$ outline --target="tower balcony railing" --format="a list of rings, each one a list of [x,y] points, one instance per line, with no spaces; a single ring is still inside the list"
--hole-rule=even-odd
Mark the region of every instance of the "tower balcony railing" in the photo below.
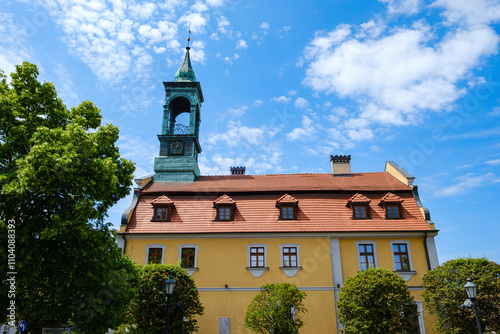
[[[167,134],[172,135],[182,135],[189,134],[189,126],[186,126],[181,124],[177,124],[173,127],[170,127],[168,130]]]

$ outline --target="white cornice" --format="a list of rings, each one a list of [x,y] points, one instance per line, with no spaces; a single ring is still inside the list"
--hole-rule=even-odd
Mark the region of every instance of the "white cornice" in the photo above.
[[[117,238],[124,234],[126,235],[127,240],[134,239],[245,239],[268,238],[291,238],[338,238],[351,239],[372,237],[373,238],[392,238],[404,236],[405,237],[425,237],[425,231],[421,231],[417,232],[413,231],[391,231],[385,232],[381,231],[379,232],[353,232],[333,233],[329,232],[319,233],[318,232],[312,233],[268,232],[270,233],[194,233],[190,234],[186,233],[180,234],[156,233],[134,234],[136,233],[118,233]],[[427,236],[436,236],[439,232],[434,230],[432,231],[427,231]]]

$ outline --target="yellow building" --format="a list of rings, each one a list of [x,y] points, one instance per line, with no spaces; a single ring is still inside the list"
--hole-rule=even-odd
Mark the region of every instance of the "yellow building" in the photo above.
[[[159,155],[155,160],[155,174],[138,180],[131,206],[124,212],[117,242],[136,263],[181,264],[193,278],[199,290],[205,313],[199,320],[200,334],[251,333],[243,325],[246,308],[263,284],[289,282],[306,292],[304,324],[301,334],[336,333],[340,327],[336,317],[335,299],[346,279],[371,266],[395,271],[406,280],[419,308],[419,333],[434,333],[431,329],[433,320],[422,307],[421,277],[439,264],[434,239],[437,233],[427,210],[420,202],[413,177],[394,162],[387,162],[383,173],[351,173],[351,156],[330,156],[332,173],[314,174],[246,175],[244,167],[232,167],[230,176],[201,176],[196,159],[201,150],[198,139],[201,116],[202,91],[191,67],[188,47],[184,61],[172,82],[164,82],[166,93]],[[190,125],[177,125],[175,119],[182,113],[190,113]]]

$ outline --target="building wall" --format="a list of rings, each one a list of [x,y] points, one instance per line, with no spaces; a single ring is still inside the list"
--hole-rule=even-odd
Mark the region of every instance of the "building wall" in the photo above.
[[[357,242],[373,242],[376,246],[376,255],[379,267],[394,270],[390,241],[403,240],[409,243],[410,247],[413,274],[408,281],[411,292],[417,301],[421,301],[421,278],[427,271],[427,264],[423,242],[423,237],[405,237],[397,234],[387,238],[374,235],[355,238],[351,237],[339,238],[340,256],[336,255],[341,261],[341,271],[332,269],[332,260],[330,237],[307,237],[307,235],[283,238],[276,234],[267,236],[223,235],[219,237],[199,235],[195,237],[177,236],[161,237],[160,235],[140,236],[127,235],[126,252],[138,264],[144,265],[146,261],[146,246],[158,245],[165,246],[164,264],[179,264],[179,245],[198,245],[197,262],[198,270],[191,275],[200,291],[201,300],[205,308],[205,314],[199,318],[200,332],[208,334],[219,333],[219,317],[229,317],[231,322],[231,333],[251,333],[243,325],[246,308],[263,284],[288,282],[296,285],[307,294],[304,304],[308,311],[304,316],[305,325],[301,333],[336,333],[335,298],[336,282],[342,282],[359,271]],[[247,270],[248,262],[247,246],[254,244],[267,245],[267,270],[259,277],[255,277]],[[280,269],[281,263],[280,245],[289,244],[300,245],[299,258],[301,268],[294,277],[289,277]],[[431,329],[434,319],[424,312],[426,333],[434,333]],[[332,277],[334,273],[342,273],[342,279]]]

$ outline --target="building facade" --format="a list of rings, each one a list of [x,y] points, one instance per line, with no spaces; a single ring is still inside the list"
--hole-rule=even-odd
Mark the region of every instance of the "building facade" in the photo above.
[[[251,333],[243,325],[247,306],[264,284],[288,282],[296,285],[307,294],[304,304],[308,311],[304,316],[304,326],[300,333],[336,333],[340,328],[336,315],[335,302],[337,295],[347,278],[370,267],[385,268],[396,272],[405,279],[420,311],[418,329],[420,333],[435,333],[431,330],[433,319],[422,307],[422,275],[439,265],[434,240],[437,232],[427,209],[421,204],[413,177],[394,162],[387,162],[384,171],[373,173],[351,173],[351,156],[329,156],[333,173],[311,174],[246,175],[244,167],[233,167],[229,176],[201,176],[198,166],[198,156],[201,152],[199,138],[203,93],[192,69],[188,47],[184,61],[175,76],[175,81],[164,83],[166,93],[160,142],[160,152],[154,163],[154,174],[138,180],[131,206],[124,212],[117,242],[137,264],[155,263],[180,264],[194,278],[206,313],[199,319],[200,334]],[[189,125],[176,124],[176,117],[183,113],[189,113]]]

